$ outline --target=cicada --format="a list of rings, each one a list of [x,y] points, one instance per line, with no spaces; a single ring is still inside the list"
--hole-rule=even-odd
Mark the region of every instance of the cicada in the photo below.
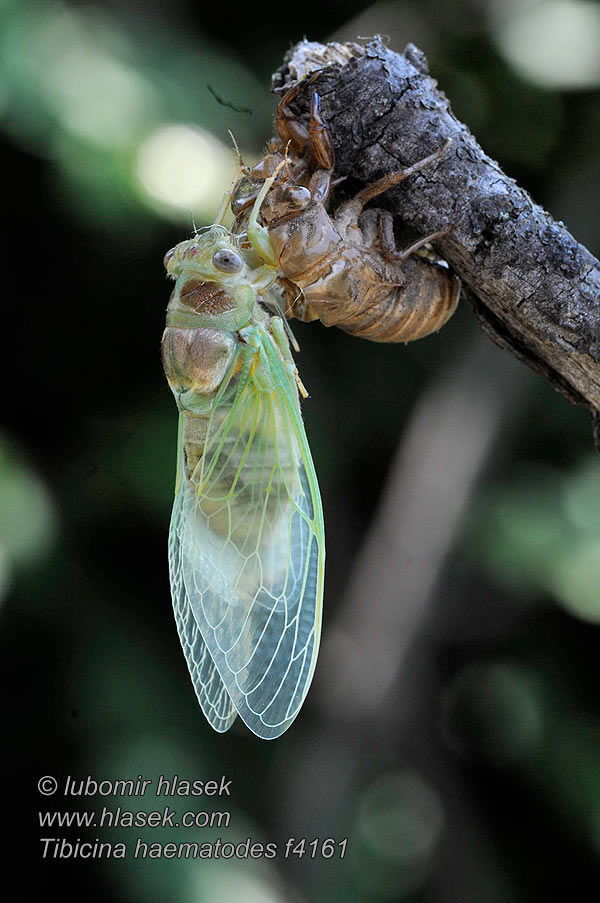
[[[315,670],[320,637],[325,555],[323,515],[318,483],[300,409],[298,376],[284,322],[263,304],[278,273],[261,242],[261,233],[249,227],[248,236],[255,247],[251,255],[241,250],[239,238],[222,226],[218,221],[170,250],[164,259],[167,272],[176,282],[167,310],[167,323],[162,342],[163,367],[179,408],[178,458],[175,497],[169,533],[169,561],[171,592],[178,632],[199,703],[211,726],[220,733],[230,728],[238,714],[256,736],[269,740],[280,736],[295,719],[306,696]],[[251,220],[256,225],[258,209],[271,184],[267,179]]]

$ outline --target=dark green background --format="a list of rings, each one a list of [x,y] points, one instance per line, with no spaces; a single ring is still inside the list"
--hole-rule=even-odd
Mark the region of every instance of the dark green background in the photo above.
[[[168,122],[197,124],[228,145],[230,127],[246,152],[258,155],[272,131],[271,75],[291,41],[387,33],[397,51],[410,39],[428,52],[431,71],[488,153],[598,254],[600,106],[597,89],[535,84],[510,65],[498,50],[498,21],[493,3],[388,3],[371,9],[359,3],[261,3],[239,13],[224,4],[144,2],[63,5],[26,0],[2,5],[0,121],[5,223],[2,433],[0,437],[0,559],[4,766],[5,869],[13,867],[26,900],[56,891],[65,899],[132,901],[431,901],[435,903],[588,900],[598,891],[600,844],[599,630],[600,618],[600,463],[592,448],[589,418],[482,336],[466,303],[440,334],[406,347],[376,346],[315,325],[294,327],[302,348],[298,364],[311,396],[302,406],[323,493],[328,549],[323,646],[314,684],[299,719],[279,741],[262,742],[238,725],[224,737],[211,732],[195,701],[172,621],[165,546],[174,477],[176,410],[160,365],[159,346],[169,291],[161,265],[164,252],[191,231],[187,211],[171,219],[146,200],[134,177],[137,149],[152,130]],[[156,800],[42,800],[35,783],[45,775],[105,778],[167,775],[205,780],[225,774],[232,779],[231,824],[223,840],[349,839],[345,860],[243,861],[41,860],[39,808],[159,807]],[[124,143],[93,140],[74,129],[65,108],[74,81],[58,99],[52,68],[78,50],[83,63],[100,50],[150,86],[143,117]],[[69,830],[51,835],[107,840],[214,840],[219,830]],[[223,99],[252,113],[220,106],[208,85]],[[391,675],[387,693],[380,695],[382,674]]]

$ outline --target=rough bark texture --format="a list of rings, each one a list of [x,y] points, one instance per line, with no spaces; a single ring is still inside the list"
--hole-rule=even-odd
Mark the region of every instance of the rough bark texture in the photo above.
[[[429,75],[425,56],[411,44],[399,55],[375,39],[362,48],[355,45],[320,45],[303,41],[290,50],[281,69],[274,75],[274,89],[280,92],[311,71],[327,66],[317,80],[297,95],[292,107],[299,117],[306,119],[313,90],[321,96],[321,111],[336,150],[335,172],[367,185],[391,171],[408,166],[439,148],[449,136],[453,146],[436,166],[410,178],[386,195],[386,206],[421,233],[428,234],[454,223],[453,231],[436,245],[463,281],[479,319],[488,334],[550,380],[573,402],[587,403],[593,412],[600,410],[600,263],[508,176],[483,151],[467,128],[454,117],[447,99]]]

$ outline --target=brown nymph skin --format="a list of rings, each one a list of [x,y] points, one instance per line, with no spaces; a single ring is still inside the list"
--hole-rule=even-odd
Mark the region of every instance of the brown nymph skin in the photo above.
[[[237,186],[232,199],[232,209],[237,218],[234,231],[242,232],[247,224],[250,205],[267,178],[273,175],[278,164],[285,160],[260,208],[260,222],[266,228],[279,268],[279,284],[286,298],[286,315],[307,321],[319,318],[325,326],[337,326],[350,334],[382,342],[409,342],[441,329],[457,307],[461,284],[445,263],[416,254],[425,244],[446,234],[448,229],[420,239],[400,253],[395,246],[392,216],[385,211],[371,208],[363,213],[365,203],[417,172],[438,162],[451,145],[448,141],[438,151],[406,169],[390,174],[362,191],[331,215],[325,209],[332,183],[333,151],[320,115],[318,95],[314,94],[308,128],[294,119],[288,108],[297,86],[284,96],[278,107],[277,127],[282,144],[271,144],[269,152]]]
[[[312,195],[326,205],[332,185],[332,174],[335,160],[334,153],[326,128],[320,115],[320,103],[318,93],[313,94],[308,128],[291,113],[289,105],[300,89],[298,84],[285,94],[278,105],[276,124],[279,138],[270,141],[265,156],[237,183],[231,202],[231,208],[234,216],[239,217],[255,200],[265,180],[274,174],[277,184],[286,184],[307,187]],[[321,73],[317,72],[310,77],[309,84]],[[285,166],[277,173],[278,167],[283,161]]]
[[[440,329],[455,310],[459,295],[459,281],[447,267],[418,256],[405,256],[386,246],[390,225],[383,211],[369,211],[369,216],[359,223],[362,206],[360,197],[342,205],[332,218],[321,203],[312,199],[294,217],[288,213],[281,222],[280,209],[290,210],[289,187],[280,186],[269,193],[260,211],[282,272],[302,293],[306,318],[316,315],[326,326],[337,326],[348,333],[381,342],[408,342],[425,336]]]

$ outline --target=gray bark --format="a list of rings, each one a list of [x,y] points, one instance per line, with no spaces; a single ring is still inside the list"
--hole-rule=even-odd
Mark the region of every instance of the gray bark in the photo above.
[[[307,119],[312,92],[320,94],[322,115],[336,151],[335,174],[352,178],[352,184],[369,184],[386,174],[417,162],[452,138],[452,146],[438,164],[408,179],[386,195],[385,205],[421,234],[429,234],[455,223],[453,230],[435,246],[460,277],[485,332],[547,378],[573,402],[589,404],[597,426],[600,407],[600,263],[568,231],[562,222],[557,222],[486,155],[466,126],[454,117],[449,102],[430,75],[424,55],[410,43],[402,55],[392,51],[376,38],[363,48],[356,45],[320,45],[304,41],[292,48],[274,78],[274,90],[280,92],[307,74],[326,65],[321,75],[296,97],[291,107],[299,117]]]

